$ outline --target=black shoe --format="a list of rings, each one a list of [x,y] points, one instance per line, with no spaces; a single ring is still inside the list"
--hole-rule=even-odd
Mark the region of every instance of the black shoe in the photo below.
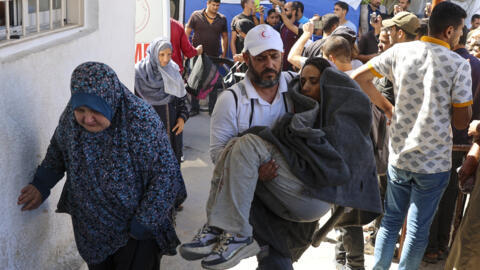
[[[191,117],[195,116],[199,114],[199,111],[195,110],[196,111],[190,111],[189,113],[189,117]]]

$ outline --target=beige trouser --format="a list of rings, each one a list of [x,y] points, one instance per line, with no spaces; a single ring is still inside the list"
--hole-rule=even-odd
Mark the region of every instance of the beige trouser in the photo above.
[[[460,270],[469,270],[480,269],[480,166],[477,170],[474,188],[471,194],[468,207],[458,230],[446,263],[445,270],[449,270],[453,269]]]
[[[272,212],[284,219],[299,222],[311,222],[319,219],[331,208],[331,204],[308,196],[304,194],[305,186],[290,170],[283,156],[274,145],[253,134],[248,134],[241,137],[232,139],[227,145],[216,164],[212,178],[210,194],[207,204],[207,212],[208,224],[231,233],[235,233],[245,236],[252,236],[252,228],[249,222],[250,208],[255,192]],[[258,169],[260,165],[271,160],[273,158],[279,167],[277,171],[278,176],[271,181],[262,183],[257,190]]]

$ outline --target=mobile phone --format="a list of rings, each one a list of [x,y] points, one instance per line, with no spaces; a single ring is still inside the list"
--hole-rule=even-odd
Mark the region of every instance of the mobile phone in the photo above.
[[[313,21],[314,25],[314,30],[322,29],[323,28],[322,25],[322,21],[318,20],[314,20],[316,21]]]
[[[276,12],[280,14],[281,12],[281,8],[278,6],[275,7]]]
[[[260,0],[254,0],[256,11],[257,12],[261,11],[260,10]]]
[[[376,12],[372,12],[370,15],[370,24],[373,24],[378,22],[377,17],[377,16]]]

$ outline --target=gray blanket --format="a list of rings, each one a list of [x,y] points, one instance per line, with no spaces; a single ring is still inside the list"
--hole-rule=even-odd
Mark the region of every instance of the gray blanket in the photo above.
[[[321,76],[321,100],[318,102],[300,93],[300,84],[298,79],[292,80],[289,86],[289,95],[294,105],[295,113],[286,115],[271,129],[264,127],[257,127],[247,130],[248,133],[253,133],[276,145],[286,159],[292,171],[306,186],[305,193],[316,198],[338,205],[378,213],[382,212],[372,143],[369,135],[372,123],[371,106],[370,101],[357,84],[347,75],[333,68],[326,68]]]

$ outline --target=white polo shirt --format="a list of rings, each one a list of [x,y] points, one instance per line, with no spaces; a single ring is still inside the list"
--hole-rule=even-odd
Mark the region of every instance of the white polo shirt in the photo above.
[[[431,37],[424,36],[420,41],[416,41],[397,44],[385,52],[369,61],[370,70],[378,77],[386,76],[393,83],[395,99],[395,109],[390,127],[389,158],[389,164],[401,169],[417,173],[430,174],[449,171],[451,167],[452,133],[451,128],[452,107],[464,107],[472,104],[471,77],[470,65],[464,58],[452,51],[447,43]]]
[[[229,91],[223,91],[217,100],[211,116],[210,131],[210,155],[214,164],[230,139],[251,127],[256,126],[265,126],[272,127],[280,117],[286,113],[286,101],[284,101],[284,95],[288,90],[287,85],[293,76],[287,72],[282,72],[280,78],[278,92],[271,105],[260,97],[247,76],[240,82],[236,84],[231,88],[236,94],[238,101],[236,106],[234,95]],[[239,83],[243,83],[245,91],[243,94]],[[250,126],[250,117],[253,119]],[[253,103],[253,114],[251,108]]]

